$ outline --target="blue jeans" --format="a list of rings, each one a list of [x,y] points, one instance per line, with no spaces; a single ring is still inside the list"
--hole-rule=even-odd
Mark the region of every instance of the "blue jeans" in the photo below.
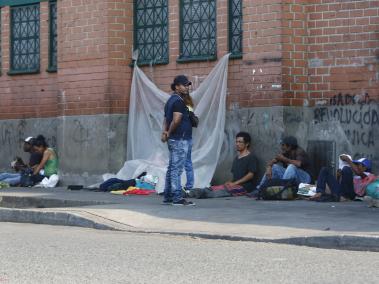
[[[311,178],[309,174],[305,171],[291,164],[286,167],[288,168],[285,168],[279,165],[275,164],[272,167],[272,178],[275,179],[295,179],[297,183],[309,183],[311,182]],[[258,190],[267,180],[268,179],[266,175],[264,175],[261,181],[257,187]]]
[[[179,140],[170,139],[167,141],[169,153],[169,164],[167,169],[166,176],[164,192],[164,199],[167,201],[172,201],[176,202],[181,200],[182,198],[181,177],[187,157],[188,151],[189,151],[190,141],[181,139]]]
[[[192,160],[191,156],[192,154],[192,148],[193,142],[192,144],[192,139],[189,140],[189,147],[184,167],[185,167],[186,177],[186,189],[192,189],[194,185],[194,174]]]
[[[335,178],[329,169],[325,167],[321,169],[317,181],[316,192],[323,193],[325,194],[326,184],[330,188],[332,195],[338,198],[342,195],[343,197],[351,199],[355,198],[354,186],[353,181],[353,170],[349,167],[345,166],[341,172],[341,177],[339,181]]]
[[[17,185],[20,183],[21,178],[21,174],[19,173],[0,173],[0,181],[5,182],[12,186]]]

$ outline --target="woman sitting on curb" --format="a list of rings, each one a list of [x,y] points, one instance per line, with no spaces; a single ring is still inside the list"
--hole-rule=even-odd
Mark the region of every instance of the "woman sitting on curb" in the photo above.
[[[353,160],[347,155],[341,155],[340,159],[347,164],[337,173],[337,178],[335,178],[329,169],[325,167],[321,169],[317,180],[316,193],[310,200],[319,201],[342,201],[353,200],[357,194],[363,197],[366,186],[376,178],[371,172],[371,161],[366,158],[362,158],[358,160]],[[326,186],[328,186],[328,193]]]
[[[34,183],[41,182],[45,178],[50,179],[54,174],[55,186],[58,181],[58,159],[57,155],[53,149],[49,148],[44,136],[40,135],[34,140],[33,146],[35,151],[41,153],[43,156],[41,162],[34,168],[33,173],[33,179]]]

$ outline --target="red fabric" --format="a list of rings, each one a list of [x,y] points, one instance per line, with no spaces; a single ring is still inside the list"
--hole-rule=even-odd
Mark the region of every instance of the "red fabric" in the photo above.
[[[231,186],[227,185],[219,185],[215,186],[211,186],[211,190],[214,191],[223,190],[227,190],[231,195],[236,196],[242,196],[246,194],[247,193],[245,189],[242,186],[238,185]]]
[[[154,193],[156,192],[152,190],[138,189],[132,189],[134,190],[130,190],[122,194],[125,195],[149,195],[153,193]]]
[[[363,178],[356,176],[353,181],[354,183],[354,189],[355,193],[359,196],[364,196],[366,191],[366,187],[372,182],[376,180],[377,178],[376,176],[372,174],[368,174],[367,176]]]

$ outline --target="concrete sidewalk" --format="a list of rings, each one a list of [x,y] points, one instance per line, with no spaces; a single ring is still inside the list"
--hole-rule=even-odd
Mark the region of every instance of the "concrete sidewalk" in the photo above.
[[[252,241],[271,242],[314,246],[319,247],[379,251],[379,208],[368,208],[366,203],[362,202],[332,203],[321,203],[305,201],[257,201],[244,197],[194,200],[198,206],[190,207],[181,207],[161,205],[162,198],[156,195],[150,196],[119,196],[108,193],[94,192],[82,190],[78,191],[70,191],[63,188],[47,189],[25,188],[0,189],[0,221],[9,222],[26,222],[44,224],[78,226],[102,229],[110,229],[139,232],[184,235],[197,237]]]

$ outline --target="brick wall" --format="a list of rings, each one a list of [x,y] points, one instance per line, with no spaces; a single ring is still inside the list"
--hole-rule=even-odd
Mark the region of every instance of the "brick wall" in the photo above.
[[[3,7],[1,10],[1,51],[2,55],[0,84],[0,119],[24,118],[37,117],[53,117],[57,115],[57,73],[48,73],[45,71],[48,67],[48,24],[48,2],[40,2],[40,54],[41,58],[40,65],[40,74],[17,75],[9,76],[7,74],[10,64],[10,7]]]
[[[377,99],[379,95],[378,41],[379,37],[379,1],[299,0],[269,0],[263,1],[243,0],[243,58],[230,60],[228,86],[228,104],[230,108],[282,105],[289,106],[312,106],[338,94],[367,95],[372,99]],[[2,75],[0,79],[0,119],[38,117],[53,117],[59,115],[71,115],[113,113],[127,113],[133,68],[130,67],[133,42],[133,0],[59,0],[58,5],[58,73],[47,73],[48,57],[48,2],[41,2],[41,74],[8,76],[9,64],[9,7],[2,7],[1,28]],[[197,86],[215,65],[216,61],[184,63],[175,62],[179,55],[179,0],[169,0],[169,64],[143,67],[144,72],[162,89],[167,92],[174,76],[180,73],[190,76]],[[218,59],[228,52],[227,17],[228,11],[227,0],[217,0],[217,53]]]
[[[107,43],[108,32],[107,27],[107,1],[93,0],[85,1],[58,1],[58,36],[59,40],[58,51],[58,64],[59,90],[59,108],[62,115],[72,115],[105,113],[109,112],[109,105],[107,100],[108,70],[108,57],[109,47]]]
[[[307,23],[306,4],[310,2],[307,0],[283,0],[282,30],[283,58],[282,74],[283,98],[283,105],[290,106],[307,106],[309,102],[308,99],[308,56],[307,49],[308,45],[307,28]]]
[[[109,81],[107,89],[109,96],[111,113],[125,113],[128,111],[129,99],[129,94],[131,86],[132,74],[131,69],[129,65],[131,62],[133,43],[133,0],[112,0],[108,2],[108,13],[107,17],[108,27],[108,36],[109,52],[108,56],[109,74]]]
[[[308,16],[308,35],[309,81],[309,90],[310,98],[315,102],[332,97],[338,94],[355,96],[364,98],[366,93],[372,99],[378,100],[379,96],[379,1],[348,1],[312,0],[306,8]]]

